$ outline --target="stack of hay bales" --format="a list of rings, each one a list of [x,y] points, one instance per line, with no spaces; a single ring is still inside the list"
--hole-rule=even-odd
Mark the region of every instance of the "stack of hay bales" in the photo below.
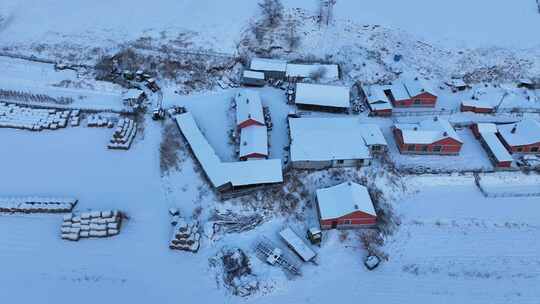
[[[61,230],[61,237],[66,240],[77,241],[81,238],[100,237],[110,237],[119,234],[122,218],[122,213],[117,210],[101,211],[84,212],[79,215],[73,213],[64,216],[64,219]]]
[[[108,145],[108,149],[123,149],[127,150],[129,149],[134,138],[136,134],[137,125],[132,119],[126,118],[122,118],[124,119],[120,119],[116,128]]]
[[[190,222],[187,221],[183,218],[178,218],[173,230],[173,234],[168,248],[172,249],[181,250],[193,252],[197,252],[199,248],[200,244],[199,224],[197,220]]]
[[[113,127],[113,123],[106,117],[104,117],[98,114],[92,114],[87,117],[87,127],[107,127],[111,128]]]
[[[73,208],[77,203],[77,199],[71,198],[58,198],[36,197],[6,197],[4,198],[0,197],[0,212],[4,212],[15,213],[19,212],[24,213],[60,213],[71,212]]]
[[[69,122],[70,126],[75,127],[79,126],[80,124],[80,111],[78,110],[73,110],[71,114],[71,116]]]
[[[49,129],[53,130],[66,127],[71,112],[69,110],[41,109],[2,102],[0,104],[0,127],[11,128],[26,129],[24,130],[39,131]]]

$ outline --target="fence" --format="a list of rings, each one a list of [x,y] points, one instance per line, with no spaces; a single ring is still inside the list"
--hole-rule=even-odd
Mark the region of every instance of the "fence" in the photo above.
[[[484,196],[485,197],[493,198],[516,197],[516,198],[521,197],[540,197],[540,191],[536,192],[491,192],[487,190],[483,185],[482,187],[481,179],[478,173],[474,173],[475,184],[480,191]],[[540,187],[535,187],[535,189],[539,189]]]

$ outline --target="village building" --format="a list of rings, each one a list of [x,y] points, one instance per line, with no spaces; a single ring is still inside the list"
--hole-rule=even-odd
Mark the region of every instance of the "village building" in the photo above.
[[[397,147],[402,154],[422,154],[445,155],[456,155],[460,152],[463,142],[449,122],[445,120],[434,117],[433,119],[425,120],[415,124],[395,124],[393,131]]]
[[[243,85],[250,86],[254,86],[261,87],[265,85],[266,84],[265,75],[263,72],[254,71],[250,70],[244,70],[243,72],[241,81]]]
[[[145,92],[139,89],[129,89],[123,94],[122,98],[124,102],[130,106],[133,106],[138,105],[145,101],[147,97]]]
[[[421,107],[435,107],[437,100],[437,96],[433,90],[426,85],[423,81],[417,80],[411,80],[413,81],[402,82],[386,87],[384,91],[392,103],[394,107],[398,108]]]
[[[482,145],[489,157],[495,168],[510,168],[513,161],[512,157],[506,148],[499,139],[497,135],[498,130],[496,125],[492,123],[477,123],[471,126],[474,136],[479,139]]]
[[[234,97],[236,108],[236,119],[238,128],[242,128],[253,125],[259,125],[264,126],[265,124],[261,99],[259,94],[257,91],[249,90],[240,90]]]
[[[266,80],[271,79],[283,79],[286,73],[287,61],[275,59],[261,58],[252,58],[250,65],[250,70],[256,71],[264,73]]]
[[[540,124],[538,121],[531,119],[525,119],[516,123],[498,125],[498,133],[499,137],[508,150],[512,153],[540,153]]]
[[[229,192],[240,191],[257,187],[272,185],[283,182],[282,167],[281,159],[275,159],[253,160],[234,162],[222,162],[197,125],[194,118],[189,111],[184,113],[175,115],[174,118],[184,138],[188,144],[192,153],[197,160],[210,183],[219,192]]]
[[[290,160],[294,168],[307,169],[319,169],[333,167],[352,167],[366,165],[370,164],[372,157],[370,151],[378,153],[386,150],[386,142],[379,128],[375,125],[362,124],[358,118],[326,117],[320,118],[289,118],[289,125],[291,145],[290,148]]]
[[[490,102],[486,100],[482,99],[481,100],[475,99],[468,99],[470,100],[465,100],[461,102],[460,109],[461,112],[472,112],[476,113],[487,114],[494,113],[496,110],[496,106],[494,105]]]
[[[383,86],[373,85],[371,86],[359,86],[359,94],[360,100],[368,106],[372,114],[376,116],[391,116],[393,107],[388,97],[384,92],[385,88]]]
[[[350,107],[350,91],[349,87],[302,83],[297,83],[296,86],[294,101],[298,108],[308,110],[332,112],[347,112]]]
[[[334,81],[340,79],[339,66],[335,64],[298,64],[288,63],[286,67],[286,76],[288,79],[293,78],[298,80],[302,80],[307,78],[318,81],[320,80],[329,81]]]
[[[462,79],[458,78],[454,78],[444,83],[447,85],[451,88],[453,92],[462,91],[472,88]]]
[[[535,89],[536,89],[536,85],[535,85],[534,81],[528,78],[521,78],[523,79],[519,79],[517,86],[518,88]]]
[[[363,228],[367,228],[375,226],[377,219],[377,214],[367,188],[356,183],[350,182],[346,182],[332,187],[316,190],[317,204],[317,208],[319,219],[321,229],[340,229]]]
[[[239,156],[240,160],[264,159],[268,157],[268,134],[266,126],[254,125],[250,125],[252,126],[245,127],[240,130],[240,139]]]

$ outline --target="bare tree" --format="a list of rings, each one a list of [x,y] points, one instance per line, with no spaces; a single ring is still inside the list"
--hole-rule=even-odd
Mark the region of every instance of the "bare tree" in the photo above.
[[[288,29],[285,35],[285,41],[289,50],[289,52],[291,52],[296,49],[299,45],[300,43],[300,39],[301,39],[297,32],[296,23],[291,17],[287,22],[287,27]]]
[[[333,8],[336,3],[337,0],[320,0],[319,5],[318,21],[320,25],[324,25],[328,26],[332,22],[333,16]]]
[[[270,27],[275,27],[279,25],[283,18],[283,6],[280,0],[262,0],[259,4],[265,23]]]

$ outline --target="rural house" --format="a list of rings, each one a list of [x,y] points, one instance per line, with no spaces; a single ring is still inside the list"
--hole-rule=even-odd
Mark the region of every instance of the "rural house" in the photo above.
[[[241,90],[235,95],[236,115],[237,127],[242,128],[253,125],[265,125],[261,99],[259,93],[255,91],[251,90]]]
[[[352,167],[356,166],[369,165],[372,157],[370,151],[377,153],[386,150],[386,142],[379,128],[375,125],[362,124],[358,118],[327,118],[289,118],[290,140],[291,140],[290,153],[290,160],[294,168],[315,169],[319,169],[333,167]]]
[[[268,135],[266,126],[254,125],[253,125],[242,128],[240,131],[240,139],[239,156],[240,160],[263,159],[268,157]]]
[[[309,110],[333,112],[347,112],[350,107],[350,91],[348,87],[302,83],[297,83],[295,93],[295,103],[299,108]]]
[[[417,80],[411,80],[413,81],[402,82],[386,87],[384,91],[392,103],[394,107],[398,108],[419,107],[435,107],[437,100],[437,96],[434,91],[427,86],[423,81]]]
[[[447,155],[456,155],[460,152],[463,142],[448,121],[434,117],[433,119],[427,120],[414,124],[396,124],[393,129],[394,137],[400,153],[405,154],[424,154]]]
[[[499,137],[503,143],[511,153],[540,153],[540,124],[538,121],[531,119],[526,119],[519,122],[510,124],[498,125],[498,132]]]
[[[371,86],[358,86],[360,100],[368,106],[372,114],[376,116],[392,116],[392,105],[388,97],[384,92],[384,86],[373,85]]]
[[[461,102],[460,109],[461,112],[470,112],[487,114],[495,112],[496,106],[492,103],[486,100],[482,99],[481,100],[475,99],[468,99],[470,100],[465,100]]]
[[[338,229],[365,228],[375,226],[377,219],[377,215],[367,188],[361,185],[351,182],[346,182],[332,187],[316,190],[317,204],[317,208],[319,219],[321,229]]]
[[[286,72],[287,62],[283,60],[262,58],[252,58],[250,65],[250,70],[264,73],[265,78],[266,80],[271,79],[284,79]]]

